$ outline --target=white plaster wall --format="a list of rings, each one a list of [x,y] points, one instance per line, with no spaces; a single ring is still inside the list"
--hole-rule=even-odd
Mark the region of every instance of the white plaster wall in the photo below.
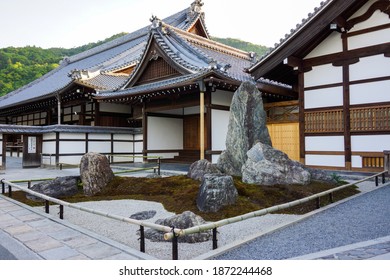
[[[66,164],[79,165],[81,160],[81,156],[60,156],[59,158],[59,162],[62,163]]]
[[[220,156],[221,155],[212,155],[212,163],[216,164],[217,163]]]
[[[216,110],[212,110],[212,146],[211,150],[225,150],[226,148],[226,138],[228,131],[229,120],[230,112],[228,111]]]
[[[341,87],[331,87],[333,88],[329,88],[305,91],[305,109],[318,108],[341,106],[343,105],[343,88]]]
[[[94,142],[92,141],[88,143],[88,152],[105,153],[111,153],[111,144],[109,141],[105,142]]]
[[[43,134],[43,140],[55,140],[56,138],[56,134],[54,133],[46,133],[48,134]]]
[[[133,151],[133,143],[128,142],[114,142],[114,153],[132,153]]]
[[[152,117],[148,117],[148,129],[147,133],[148,137],[148,150],[155,150],[178,149],[183,149],[183,120],[174,118]]]
[[[114,140],[119,140],[132,141],[134,138],[135,137],[131,134],[114,134]]]
[[[314,67],[313,68],[312,70],[306,73],[305,74],[304,81],[305,79],[304,86],[307,87],[311,87],[315,86],[326,85],[336,83],[341,83],[342,81],[342,67],[335,67],[331,64],[325,64],[327,65],[322,65]]]
[[[339,52],[342,52],[343,48],[342,47],[342,43],[341,36],[338,32],[334,32],[320,44],[308,55],[303,59],[305,59],[326,55]]]
[[[98,140],[109,140],[110,142],[111,138],[111,135],[109,134],[100,134],[92,133],[88,135],[89,140],[95,139]]]
[[[353,168],[363,168],[362,159],[362,157],[360,156],[352,156],[352,158],[351,163]]]
[[[305,150],[308,151],[332,151],[343,152],[344,150],[344,136],[312,136],[308,137],[305,137]]]
[[[213,91],[211,98],[211,103],[214,105],[230,106],[234,93],[235,92],[221,91],[223,90],[218,90],[214,92]]]
[[[357,36],[353,36],[348,39],[348,46],[349,50],[351,50],[365,47],[377,45],[387,43],[390,41],[390,29],[384,29],[386,30],[381,30],[373,32],[367,33]]]
[[[351,81],[367,79],[381,77],[385,77],[390,76],[390,58],[386,58],[383,54],[381,55],[371,56],[369,57],[361,58],[359,62],[350,66],[350,79]]]
[[[382,152],[385,150],[390,150],[390,135],[362,135],[360,136],[352,136],[351,139],[351,148],[352,152]]]
[[[85,153],[85,141],[79,142],[68,141],[64,142],[65,141],[60,141],[59,153],[61,154],[74,153]]]
[[[56,143],[53,141],[49,142],[43,142],[42,145],[42,153],[45,154],[55,154],[56,152]]]
[[[386,102],[390,102],[390,82],[389,80],[383,81],[368,83],[352,85],[350,87],[350,104],[354,105],[359,104],[375,103]]]
[[[317,166],[340,167],[344,167],[345,165],[345,160],[343,155],[306,155],[305,161],[306,165]]]
[[[83,133],[60,133],[60,139],[80,139],[84,140],[85,138],[85,134]]]

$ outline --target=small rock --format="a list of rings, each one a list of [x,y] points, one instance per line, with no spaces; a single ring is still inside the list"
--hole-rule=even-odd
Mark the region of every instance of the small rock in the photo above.
[[[81,177],[77,176],[67,176],[65,177],[58,177],[53,180],[42,182],[34,185],[29,189],[54,198],[61,198],[70,197],[78,193],[78,183]],[[35,196],[29,194],[25,194],[27,198],[34,201],[43,201],[43,200]]]
[[[221,174],[221,172],[217,167],[207,160],[203,159],[195,162],[191,164],[187,177],[192,178],[192,179],[202,181],[205,174]]]
[[[150,211],[146,211],[138,212],[130,216],[131,219],[140,220],[147,220],[153,218],[156,214],[157,212],[154,210],[148,210]]]
[[[155,222],[156,224],[183,229],[189,228],[200,225],[206,223],[203,218],[197,215],[190,211],[186,211],[181,214],[176,215],[166,219],[160,219]],[[178,242],[183,243],[193,243],[204,242],[210,240],[211,236],[210,231],[203,232],[184,236],[178,238]],[[164,237],[164,233],[153,229],[149,229],[145,231],[145,238],[149,239],[154,242],[163,242],[165,241]]]
[[[206,174],[204,177],[199,190],[197,198],[197,206],[200,211],[205,212],[217,212],[225,206],[235,204],[238,194],[236,187],[234,186],[234,182],[232,176],[228,175],[224,175]]]

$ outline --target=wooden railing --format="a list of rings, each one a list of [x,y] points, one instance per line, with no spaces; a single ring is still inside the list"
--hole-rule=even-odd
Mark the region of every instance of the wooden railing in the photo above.
[[[390,106],[382,106],[380,107],[371,107],[351,109],[350,111],[351,125],[351,132],[368,131],[386,131],[390,130]]]

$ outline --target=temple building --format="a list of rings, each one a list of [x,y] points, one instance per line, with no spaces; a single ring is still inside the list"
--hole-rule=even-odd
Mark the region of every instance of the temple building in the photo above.
[[[189,162],[205,158],[215,163],[225,146],[232,96],[242,82],[253,81],[262,93],[273,146],[285,152],[292,158],[312,167],[337,170],[378,171],[384,168],[384,151],[390,148],[390,0],[328,0],[323,2],[262,57],[212,41],[207,29],[201,1],[195,0],[188,8],[164,19],[153,16],[150,25],[92,49],[62,60],[59,67],[33,82],[0,98],[0,168],[6,168],[6,154],[19,153],[23,155],[23,166],[55,165],[60,163],[77,164],[84,153],[93,151],[110,155],[113,161],[127,160],[127,156],[161,156],[165,160]],[[261,34],[261,27],[252,26],[250,32]]]
[[[285,106],[285,112],[298,111],[297,119],[289,124],[299,126],[299,160],[309,166],[339,170],[380,171],[384,169],[384,152],[390,149],[390,0],[328,0],[293,29],[266,55],[248,70],[257,80],[268,79],[290,85],[299,96],[297,106]],[[273,103],[274,110],[280,110],[282,103]],[[288,136],[281,133],[281,137],[288,141]]]
[[[19,153],[23,155],[23,167],[60,164],[78,164],[82,154],[92,151],[110,155],[114,161],[123,160],[125,156],[160,156],[167,160],[192,162],[203,157],[215,162],[225,146],[230,104],[234,92],[243,81],[254,80],[246,71],[256,60],[256,55],[218,43],[210,39],[202,10],[203,2],[196,0],[188,8],[162,20],[155,16],[151,17],[151,25],[82,53],[63,59],[59,67],[33,82],[5,96],[0,99],[0,133],[2,156],[1,165],[6,168],[6,153]],[[260,79],[256,84],[265,97],[272,101],[288,101],[298,98],[288,85]]]

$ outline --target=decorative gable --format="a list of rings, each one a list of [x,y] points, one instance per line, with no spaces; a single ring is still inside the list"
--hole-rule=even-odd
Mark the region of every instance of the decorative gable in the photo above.
[[[139,85],[157,81],[178,76],[180,75],[180,73],[170,65],[161,57],[156,55],[156,56],[151,59],[147,64],[144,70],[137,81],[134,85]]]
[[[206,33],[205,29],[200,20],[199,20],[187,31],[189,32],[205,38],[208,38],[207,31]]]

